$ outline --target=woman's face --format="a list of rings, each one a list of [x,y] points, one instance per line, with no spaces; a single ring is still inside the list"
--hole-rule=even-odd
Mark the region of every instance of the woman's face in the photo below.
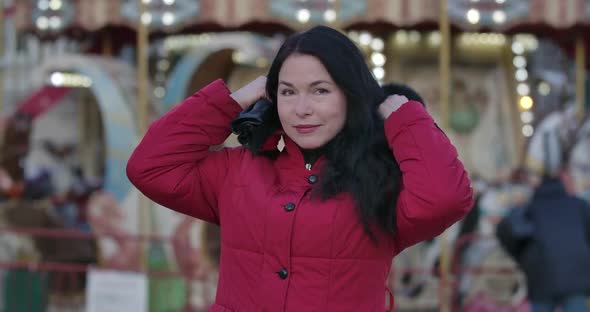
[[[300,147],[304,149],[315,149],[323,146],[338,134],[344,126],[346,118],[346,98],[343,92],[336,84],[320,60],[313,56],[294,53],[285,60],[280,70],[277,95],[277,109],[282,126],[287,135]]]

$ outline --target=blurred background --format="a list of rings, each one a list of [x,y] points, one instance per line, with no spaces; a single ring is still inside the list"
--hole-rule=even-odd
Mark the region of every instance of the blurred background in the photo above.
[[[395,259],[389,281],[399,311],[528,311],[527,288],[518,266],[501,248],[495,236],[496,225],[512,208],[525,204],[531,197],[533,181],[547,168],[546,156],[552,149],[569,151],[563,162],[572,179],[572,192],[590,202],[590,132],[587,70],[590,40],[590,0],[111,0],[2,0],[0,26],[0,311],[205,311],[214,300],[220,244],[218,228],[157,206],[139,195],[125,176],[125,163],[150,122],[214,79],[223,78],[233,91],[266,71],[285,36],[318,24],[326,24],[345,32],[364,52],[375,77],[380,83],[401,82],[420,92],[430,113],[455,145],[474,183],[477,204],[472,214],[438,238],[410,248]],[[557,133],[559,143],[547,148],[539,136],[546,132]],[[233,135],[226,143],[227,147],[239,144]]]

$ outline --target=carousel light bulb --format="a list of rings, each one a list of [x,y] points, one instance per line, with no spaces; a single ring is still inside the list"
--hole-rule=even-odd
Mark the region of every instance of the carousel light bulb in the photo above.
[[[89,88],[92,86],[92,80],[89,78],[85,78],[87,79],[83,79],[80,84],[82,87]]]
[[[169,12],[165,12],[162,16],[162,23],[167,26],[169,26],[173,24],[175,20],[175,16],[173,13]]]
[[[376,51],[382,51],[384,48],[384,41],[380,38],[373,38],[371,42],[371,48]]]
[[[538,47],[538,41],[536,37],[531,36],[529,42],[528,41],[528,46],[529,50],[536,50]]]
[[[516,71],[515,76],[516,80],[520,82],[525,81],[528,79],[528,73],[526,69],[522,68]]]
[[[62,1],[63,0],[51,0],[49,3],[49,8],[52,10],[57,11],[61,9],[63,4]]]
[[[158,69],[161,71],[166,71],[168,70],[170,66],[170,62],[166,59],[161,59],[157,64]]]
[[[400,45],[404,45],[407,44],[408,40],[408,35],[406,31],[402,30],[395,33],[395,40],[396,44]]]
[[[533,135],[534,131],[534,129],[532,125],[528,124],[522,127],[522,132],[524,136],[529,137]]]
[[[492,18],[495,23],[500,24],[504,23],[506,20],[506,14],[504,11],[500,10],[497,10],[493,12]]]
[[[49,8],[49,1],[47,0],[39,0],[37,4],[39,10],[44,11],[48,10]]]
[[[154,89],[154,95],[158,98],[163,98],[165,95],[166,91],[164,87],[160,86],[159,86]]]
[[[307,9],[299,9],[296,14],[296,16],[297,20],[301,23],[306,23],[309,21],[310,17],[310,11]]]
[[[361,33],[359,36],[359,41],[361,45],[366,46],[370,45],[370,44],[372,40],[372,36],[370,33],[366,32],[361,32]]]
[[[41,16],[36,19],[36,25],[40,30],[44,30],[48,28],[49,26],[49,19],[45,16]]]
[[[246,60],[246,56],[244,52],[240,51],[234,51],[232,54],[232,59],[234,63],[239,64],[244,63]]]
[[[49,20],[49,27],[53,29],[59,29],[62,25],[62,21],[60,17],[58,16],[51,16]]]
[[[329,9],[324,12],[323,17],[326,22],[330,23],[335,21],[337,16],[336,13],[336,11],[332,9]]]
[[[546,96],[551,92],[551,88],[550,84],[544,81],[542,82],[540,82],[538,86],[538,91],[541,95]]]
[[[385,64],[386,59],[384,54],[379,52],[375,52],[371,54],[371,60],[374,65],[377,66],[381,67],[382,66]]]
[[[530,111],[525,111],[520,114],[521,120],[523,123],[528,124],[532,122],[534,118],[534,116],[532,112]]]
[[[381,67],[374,67],[372,71],[376,79],[380,80],[384,78],[385,74],[385,70]]]
[[[428,43],[432,46],[439,46],[442,40],[440,33],[441,32],[435,31],[433,32],[431,32],[428,37]]]
[[[530,88],[528,84],[524,83],[519,83],[517,86],[517,93],[522,96],[525,96],[530,94]]]
[[[163,0],[164,4],[169,5],[173,5],[175,2],[175,0]]]
[[[50,81],[53,86],[61,86],[64,84],[65,80],[64,74],[59,72],[55,72],[50,75]]]
[[[477,24],[479,22],[480,18],[480,13],[478,10],[474,9],[467,10],[466,17],[469,23],[473,24]]]
[[[520,107],[524,110],[529,110],[533,107],[534,103],[531,97],[529,96],[524,96],[520,98],[520,102],[519,103]]]
[[[525,57],[520,55],[518,55],[513,58],[513,65],[517,68],[524,68],[527,64]]]
[[[350,39],[356,42],[360,41],[359,40],[359,33],[356,31],[351,31],[347,33],[349,34],[348,35]]]
[[[149,25],[152,21],[152,17],[151,13],[147,12],[144,12],[141,16],[141,22],[146,25]]]
[[[420,41],[421,36],[419,32],[417,31],[410,31],[408,37],[410,42],[412,43],[416,43]]]
[[[522,43],[518,41],[514,41],[516,42],[513,42],[511,48],[513,52],[514,53],[518,55],[523,54],[524,52],[524,47]]]
[[[495,3],[501,4],[505,3],[505,0],[494,0],[497,2]]]
[[[57,72],[53,72],[49,78],[49,82],[52,86],[61,87],[72,87],[79,88],[81,87],[88,88],[92,86],[92,80],[88,77],[83,75],[72,73]]]

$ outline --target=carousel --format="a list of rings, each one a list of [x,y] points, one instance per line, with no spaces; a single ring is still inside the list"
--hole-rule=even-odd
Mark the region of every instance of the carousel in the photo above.
[[[374,75],[381,83],[403,82],[420,92],[430,113],[457,147],[460,156],[481,194],[481,204],[471,226],[459,223],[438,239],[412,247],[396,258],[389,285],[395,291],[397,307],[403,310],[448,309],[460,304],[467,312],[486,304],[501,308],[522,305],[526,295],[521,276],[492,238],[495,225],[508,208],[526,200],[529,190],[510,177],[521,166],[537,167],[534,139],[544,120],[559,112],[576,128],[572,167],[580,193],[587,195],[590,189],[588,166],[588,126],[583,126],[588,104],[586,77],[590,21],[590,1],[496,0],[398,0],[384,1],[316,0],[196,1],[188,0],[39,0],[8,2],[2,20],[15,34],[2,42],[11,51],[0,75],[8,87],[0,98],[5,127],[3,148],[2,167],[11,179],[11,194],[19,194],[19,186],[48,172],[55,189],[51,196],[62,197],[82,180],[95,187],[88,191],[85,212],[69,212],[60,218],[84,221],[76,228],[100,235],[94,259],[98,264],[179,272],[178,276],[150,280],[150,311],[204,309],[214,300],[216,268],[219,255],[219,233],[216,227],[173,213],[144,199],[125,177],[125,162],[150,122],[214,79],[224,79],[232,91],[265,72],[285,36],[316,24],[327,24],[346,32],[365,53]],[[509,274],[463,272],[455,268],[462,266],[512,268]],[[129,243],[111,238],[112,234],[147,235],[168,238]],[[10,131],[21,117],[27,121],[26,144]],[[486,238],[458,245],[468,234],[475,234]],[[239,145],[234,135],[224,145]]]

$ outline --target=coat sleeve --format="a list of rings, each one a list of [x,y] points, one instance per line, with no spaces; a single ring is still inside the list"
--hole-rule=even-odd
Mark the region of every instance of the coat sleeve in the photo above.
[[[402,186],[397,205],[397,231],[395,239],[398,252],[421,241],[431,239],[440,234],[447,228],[465,216],[473,206],[473,194],[467,174],[460,160],[456,150],[447,137],[436,125],[431,117],[419,102],[410,101],[391,114],[385,122],[385,130],[389,145],[402,171]]]
[[[217,203],[223,183],[233,162],[238,161],[244,150],[240,148],[232,149],[225,148],[211,152],[210,147],[222,144],[231,132],[230,123],[242,109],[230,96],[230,92],[221,80],[217,80],[185,100],[179,105],[152,124],[142,140],[131,155],[127,165],[127,175],[130,181],[144,194],[153,201],[174,210],[203,220],[218,224],[220,223]]]
[[[531,221],[528,219],[527,214],[528,207],[514,207],[502,219],[498,224],[496,228],[496,236],[501,246],[515,261],[519,261],[522,253],[530,242],[534,234],[534,227]]]

